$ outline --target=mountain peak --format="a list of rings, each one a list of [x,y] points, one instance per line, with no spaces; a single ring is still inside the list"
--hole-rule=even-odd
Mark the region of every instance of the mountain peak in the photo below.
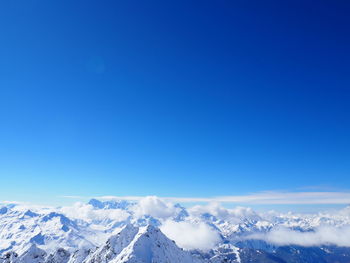
[[[145,263],[158,262],[181,263],[190,263],[197,262],[190,253],[178,247],[175,242],[169,239],[162,233],[160,229],[152,225],[148,225],[143,227],[136,227],[131,224],[128,224],[117,234],[109,238],[103,247],[98,249],[83,262],[88,263],[104,263],[108,262],[117,263]]]
[[[94,208],[103,209],[104,207],[103,201],[102,203],[100,200],[99,200],[92,198],[94,199],[90,199],[88,203],[90,205],[94,207]]]
[[[113,263],[129,263],[133,262],[138,263],[164,262],[179,263],[189,263],[198,262],[198,260],[192,257],[190,253],[178,247],[175,242],[166,237],[161,231],[160,229],[152,225],[149,225],[144,227],[140,227],[138,232],[135,236],[133,240],[129,243],[113,261]]]
[[[18,258],[18,262],[25,263],[41,263],[45,262],[46,252],[43,250],[39,248],[34,244],[31,244],[25,252],[21,254]]]
[[[116,257],[134,238],[137,233],[139,229],[130,224],[126,224],[117,234],[112,236],[106,241],[105,245],[99,248],[84,261],[86,263],[101,263],[108,262]]]
[[[24,216],[31,217],[35,217],[40,215],[36,213],[31,211],[29,208],[23,215]]]

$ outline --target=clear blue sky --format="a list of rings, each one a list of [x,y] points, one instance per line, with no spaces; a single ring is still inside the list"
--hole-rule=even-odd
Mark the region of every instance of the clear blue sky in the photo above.
[[[215,1],[135,1],[113,0],[109,1],[35,0],[3,0],[0,4],[0,200],[48,200],[64,195],[81,195],[85,196],[108,195],[211,196],[243,194],[267,190],[297,190],[313,186],[338,189],[350,189],[350,5],[347,1],[263,1],[259,0]]]

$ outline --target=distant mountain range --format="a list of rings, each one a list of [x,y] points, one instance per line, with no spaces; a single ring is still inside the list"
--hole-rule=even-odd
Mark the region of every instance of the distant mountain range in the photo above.
[[[137,202],[110,200],[104,201],[93,199],[86,204],[78,203],[70,207],[44,207],[20,204],[3,204],[0,208],[0,263],[127,263],[191,263],[247,262],[276,263],[350,263],[350,208],[345,208],[331,213],[301,214],[269,212],[265,213],[258,213],[248,208],[227,209],[215,204],[185,208],[178,204],[167,203],[156,197],[147,197]]]

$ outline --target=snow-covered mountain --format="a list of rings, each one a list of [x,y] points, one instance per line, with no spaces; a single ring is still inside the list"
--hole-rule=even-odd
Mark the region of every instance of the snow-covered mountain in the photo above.
[[[194,257],[187,251],[185,251],[177,246],[175,242],[166,237],[159,229],[151,225],[143,227],[135,227],[131,225],[126,225],[118,234],[109,238],[104,246],[98,249],[87,258],[84,262],[89,263],[103,263],[107,262],[120,263],[135,262],[139,263],[146,262],[165,262],[184,263],[201,262]]]
[[[122,228],[120,232],[110,237],[101,247],[87,250],[83,248],[79,249],[72,253],[62,248],[58,248],[49,254],[44,250],[38,247],[33,243],[18,253],[14,252],[6,252],[0,259],[0,263],[79,263],[105,263],[109,262],[118,263],[136,263],[157,262],[188,263],[202,263],[201,259],[178,247],[175,242],[166,237],[159,229],[151,225],[143,227],[138,227],[128,224]]]
[[[60,247],[73,248],[87,246],[92,246],[96,244],[94,236],[96,235],[96,231],[89,228],[89,225],[81,221],[71,219],[60,213],[49,211],[46,213],[35,213],[30,210],[20,211],[22,210],[7,209],[6,213],[0,214],[0,252],[4,252],[10,250],[17,250],[21,249],[29,244],[34,244],[48,250]]]
[[[184,262],[206,262],[210,263],[227,262],[345,262],[350,262],[350,208],[345,208],[338,211],[310,214],[279,213],[275,212],[258,213],[248,208],[227,209],[215,204],[185,208],[178,204],[167,203],[157,197],[148,197],[138,202],[133,202],[113,200],[101,201],[94,198],[87,203],[78,203],[70,207],[44,207],[15,204],[5,204],[0,207],[0,263],[76,263],[167,262],[171,263]]]

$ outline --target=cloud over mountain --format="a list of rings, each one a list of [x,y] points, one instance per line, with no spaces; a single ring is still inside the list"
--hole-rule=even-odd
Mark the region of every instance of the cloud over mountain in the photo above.
[[[202,222],[189,222],[187,221],[177,222],[170,220],[166,220],[161,227],[161,230],[170,238],[174,240],[181,247],[188,249],[196,249],[207,250],[214,247],[220,240],[220,236],[218,232],[206,224]]]
[[[268,212],[258,212],[248,207],[241,207],[227,208],[216,202],[184,208],[180,205],[165,199],[154,196],[148,196],[131,201],[119,200],[114,198],[101,200],[93,199],[87,203],[77,202],[70,206],[58,207],[42,207],[37,205],[14,203],[4,203],[0,210],[0,225],[4,226],[0,230],[1,250],[20,248],[31,242],[43,247],[53,247],[59,244],[73,248],[77,246],[90,244],[99,245],[110,235],[114,233],[127,224],[139,226],[153,225],[158,227],[179,246],[187,250],[192,249],[209,250],[223,242],[229,242],[233,244],[250,240],[256,240],[279,246],[288,245],[312,246],[333,245],[350,247],[350,211],[348,207],[332,212],[323,212],[307,214]]]
[[[269,243],[272,243],[278,245],[288,245],[311,246],[332,245],[350,247],[350,226],[342,226],[338,227],[332,226],[321,226],[316,228],[311,231],[303,232],[289,229],[285,227],[277,227],[266,233],[262,234],[257,234],[246,237],[246,238],[251,239],[257,239],[264,240]]]

